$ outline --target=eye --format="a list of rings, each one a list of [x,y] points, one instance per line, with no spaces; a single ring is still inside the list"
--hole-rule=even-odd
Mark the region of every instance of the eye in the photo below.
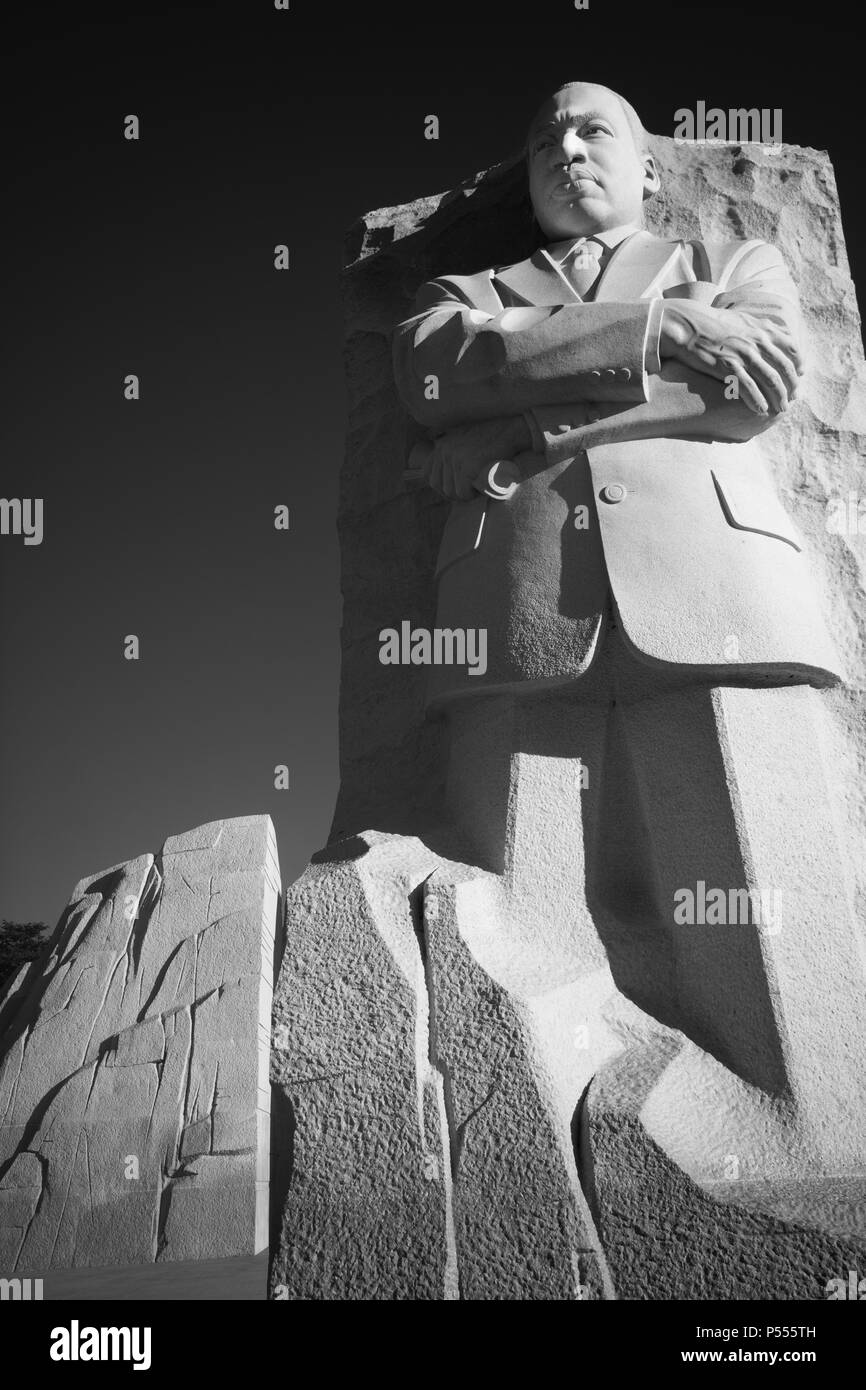
[[[609,134],[611,133],[609,129],[603,125],[594,123],[586,128],[588,134],[594,131],[598,131],[605,134]]]

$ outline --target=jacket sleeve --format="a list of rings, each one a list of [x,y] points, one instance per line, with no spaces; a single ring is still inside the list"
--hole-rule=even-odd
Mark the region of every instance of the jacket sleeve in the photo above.
[[[757,415],[739,400],[725,398],[725,383],[692,370],[677,362],[665,362],[659,375],[651,379],[649,401],[632,405],[575,402],[564,408],[548,407],[535,408],[528,413],[535,451],[544,454],[546,463],[551,464],[595,446],[639,439],[660,438],[734,443],[743,442],[768,429],[778,417]]]
[[[673,361],[666,361],[658,375],[651,377],[646,402],[626,407],[596,402],[588,404],[576,400],[571,407],[536,407],[526,412],[535,447],[551,463],[595,445],[649,438],[693,439],[708,442],[743,442],[770,428],[780,416],[759,416],[738,399],[725,396],[725,383]],[[730,309],[772,323],[788,332],[801,347],[804,335],[797,290],[779,252],[765,242],[744,243],[742,253],[734,257],[719,294],[712,301],[714,307]]]
[[[454,426],[520,413],[532,406],[587,400],[625,402],[647,401],[648,391],[645,352],[653,301],[506,308],[496,315],[473,307],[456,286],[446,278],[425,283],[417,294],[414,314],[396,327],[392,351],[396,384],[406,408],[417,422],[437,433]]]
[[[797,288],[778,250],[765,242],[746,242],[740,254],[732,258],[719,293],[712,302],[714,307],[732,309],[759,319],[765,319],[786,330],[802,349],[804,333]]]

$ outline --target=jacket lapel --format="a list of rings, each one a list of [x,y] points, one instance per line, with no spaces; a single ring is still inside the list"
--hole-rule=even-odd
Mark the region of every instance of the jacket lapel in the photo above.
[[[613,252],[596,286],[593,301],[630,301],[661,296],[666,288],[696,279],[689,260],[680,243],[658,238],[645,231],[638,231],[624,239]],[[526,304],[540,307],[559,306],[569,302],[569,289],[575,302],[581,302],[579,295],[539,249],[532,257],[511,266],[498,268],[493,272],[492,283],[504,307]]]
[[[525,304],[539,307],[560,306],[568,302],[568,287],[562,276],[557,272],[540,248],[530,259],[494,271],[493,283],[505,307]],[[579,303],[579,296],[573,291],[575,301]]]
[[[662,296],[666,288],[695,278],[689,259],[683,252],[681,243],[658,238],[645,231],[640,231],[622,241],[612,255],[596,286],[595,301],[631,301],[642,298],[654,298]]]

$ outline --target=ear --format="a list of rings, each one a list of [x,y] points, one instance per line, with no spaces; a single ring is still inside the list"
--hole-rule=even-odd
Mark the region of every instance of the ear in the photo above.
[[[646,201],[653,197],[660,189],[661,181],[653,155],[645,155],[643,159],[644,169],[644,179],[643,200]]]

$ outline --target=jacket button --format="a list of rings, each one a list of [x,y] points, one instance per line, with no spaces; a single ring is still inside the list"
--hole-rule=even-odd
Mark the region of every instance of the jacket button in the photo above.
[[[601,371],[598,369],[593,369],[589,372],[589,376],[594,379],[600,379],[601,375]]]
[[[612,368],[604,369],[604,376],[609,379],[615,379],[617,375],[616,370]]]
[[[631,378],[631,370],[627,368],[623,368],[618,371],[617,375],[619,379],[625,382],[629,381]]]
[[[605,501],[609,503],[617,503],[623,500],[627,494],[627,490],[624,485],[613,483],[604,486],[601,490],[600,496]]]
[[[559,434],[563,434],[569,432],[573,426],[567,423],[562,423],[555,426],[555,432]]]

